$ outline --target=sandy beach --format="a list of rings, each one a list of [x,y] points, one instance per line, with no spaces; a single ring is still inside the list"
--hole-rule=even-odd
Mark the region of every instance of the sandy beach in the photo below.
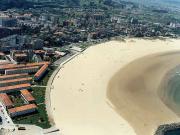
[[[159,125],[180,121],[180,117],[166,105],[166,101],[161,100],[162,92],[160,85],[166,73],[180,63],[180,40],[171,39],[165,40],[160,40],[128,39],[125,41],[112,41],[89,47],[89,48],[63,66],[56,76],[52,85],[51,96],[51,102],[55,124],[61,131],[63,135],[153,135],[153,134]]]

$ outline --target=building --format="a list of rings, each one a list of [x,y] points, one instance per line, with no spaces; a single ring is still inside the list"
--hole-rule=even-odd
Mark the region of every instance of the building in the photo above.
[[[7,93],[19,90],[26,89],[28,89],[32,86],[28,83],[24,84],[14,85],[12,86],[0,87],[0,93]]]
[[[38,71],[34,76],[34,79],[37,81],[41,79],[46,72],[48,68],[48,64],[44,64]]]
[[[7,109],[8,107],[8,109],[13,107],[13,104],[11,100],[7,94],[3,93],[4,94],[0,94],[0,101],[2,101],[2,102]]]
[[[11,35],[20,34],[21,32],[21,28],[17,27],[0,27],[0,32],[1,30],[0,35],[0,39],[3,38],[7,37]],[[4,47],[6,50],[5,46],[2,46],[2,44],[0,50],[3,51],[5,51],[1,48]]]
[[[26,77],[28,78],[21,78],[9,80],[0,81],[0,87],[2,87],[14,85],[23,84],[27,83],[31,83],[32,79],[31,77]]]
[[[29,91],[25,89],[26,90],[21,90],[20,93],[21,91],[21,96],[22,96],[24,100],[27,104],[32,103],[36,100],[35,99]]]
[[[31,44],[32,44],[32,49],[38,50],[36,49],[42,49],[44,45],[44,44],[43,40],[39,39],[34,39],[36,40],[33,40]]]
[[[6,69],[7,70],[10,69],[23,68],[30,67],[39,66],[43,66],[45,64],[49,64],[49,62],[37,62],[39,63],[35,63],[21,64],[16,65],[18,64],[10,64],[4,65],[0,65],[0,73],[4,73]]]
[[[17,62],[19,63],[26,62],[28,61],[28,57],[26,53],[22,53],[20,54],[15,54],[13,59]]]
[[[9,109],[8,110],[9,113],[11,117],[15,117],[18,116],[23,115],[34,112],[37,110],[37,106],[34,104],[30,104],[22,106]]]
[[[0,16],[0,27],[15,27],[17,24],[17,19],[16,18],[12,18],[7,16]]]
[[[5,54],[2,52],[0,52],[0,59],[4,59]]]
[[[93,19],[98,20],[103,20],[105,18],[104,14],[98,13],[97,14],[93,14],[92,17]]]
[[[10,55],[11,58],[18,63],[26,63],[32,60],[32,58],[33,54],[34,54],[32,49],[29,49],[29,47],[25,46],[24,45],[23,49],[26,48],[27,48],[27,50],[11,50]]]
[[[8,62],[5,60],[0,60],[0,65],[6,65],[11,63],[9,62]]]
[[[17,62],[18,63],[22,63],[25,62],[23,63],[28,62],[29,59],[28,54],[27,52],[23,51],[12,50],[10,54],[11,58]]]
[[[38,71],[39,70],[39,66],[34,66],[32,67],[18,68],[5,70],[5,74],[7,75],[14,74],[29,73],[34,73]]]
[[[59,51],[55,51],[55,54],[61,57],[65,56],[67,53],[65,52]]]
[[[20,78],[27,77],[29,75],[26,73],[22,74],[18,74],[6,75],[0,76],[0,81],[7,80],[15,79]]]
[[[18,35],[11,35],[0,39],[1,42],[6,43],[10,46],[12,47],[16,47],[15,48],[19,46],[21,42],[23,42],[22,45],[24,42],[22,40],[22,36]]]
[[[169,26],[172,28],[180,28],[180,23],[173,23],[171,22]]]
[[[34,50],[34,53],[38,55],[42,55],[41,56],[45,54],[45,51],[43,50]]]

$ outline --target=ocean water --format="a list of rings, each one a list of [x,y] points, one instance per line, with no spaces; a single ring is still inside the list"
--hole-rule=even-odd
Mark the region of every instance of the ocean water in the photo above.
[[[172,74],[170,79],[169,79],[167,87],[170,100],[172,100],[172,102],[173,102],[178,106],[176,107],[180,107],[180,72],[178,72],[174,73],[173,76]]]
[[[174,129],[176,130],[167,131],[164,135],[180,135],[180,129]]]
[[[171,72],[171,76],[168,82],[167,87],[168,92],[170,100],[176,104],[176,107],[180,109],[180,70],[179,66],[177,70],[177,67],[175,71],[174,69],[174,72]],[[180,135],[180,128],[172,130],[166,132],[164,135]]]

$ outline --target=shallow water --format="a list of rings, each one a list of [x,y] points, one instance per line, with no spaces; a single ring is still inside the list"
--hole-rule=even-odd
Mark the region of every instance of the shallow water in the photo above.
[[[167,88],[170,100],[172,100],[172,102],[174,102],[177,108],[180,108],[180,68],[178,65],[178,68],[177,68],[171,72],[171,76],[169,80],[168,81]],[[172,130],[166,132],[164,135],[180,135],[180,128]]]
[[[174,103],[178,106],[180,106],[180,74],[179,73],[175,75],[171,78],[171,79],[168,84],[168,89],[170,89],[170,93],[169,93]]]
[[[167,131],[164,135],[180,135],[180,129],[174,129],[176,130]]]

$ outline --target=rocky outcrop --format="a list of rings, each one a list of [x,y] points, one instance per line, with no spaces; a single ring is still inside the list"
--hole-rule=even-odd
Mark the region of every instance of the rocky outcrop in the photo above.
[[[173,124],[160,125],[156,131],[154,135],[163,135],[168,131],[178,129],[180,129],[180,123],[171,123]]]

